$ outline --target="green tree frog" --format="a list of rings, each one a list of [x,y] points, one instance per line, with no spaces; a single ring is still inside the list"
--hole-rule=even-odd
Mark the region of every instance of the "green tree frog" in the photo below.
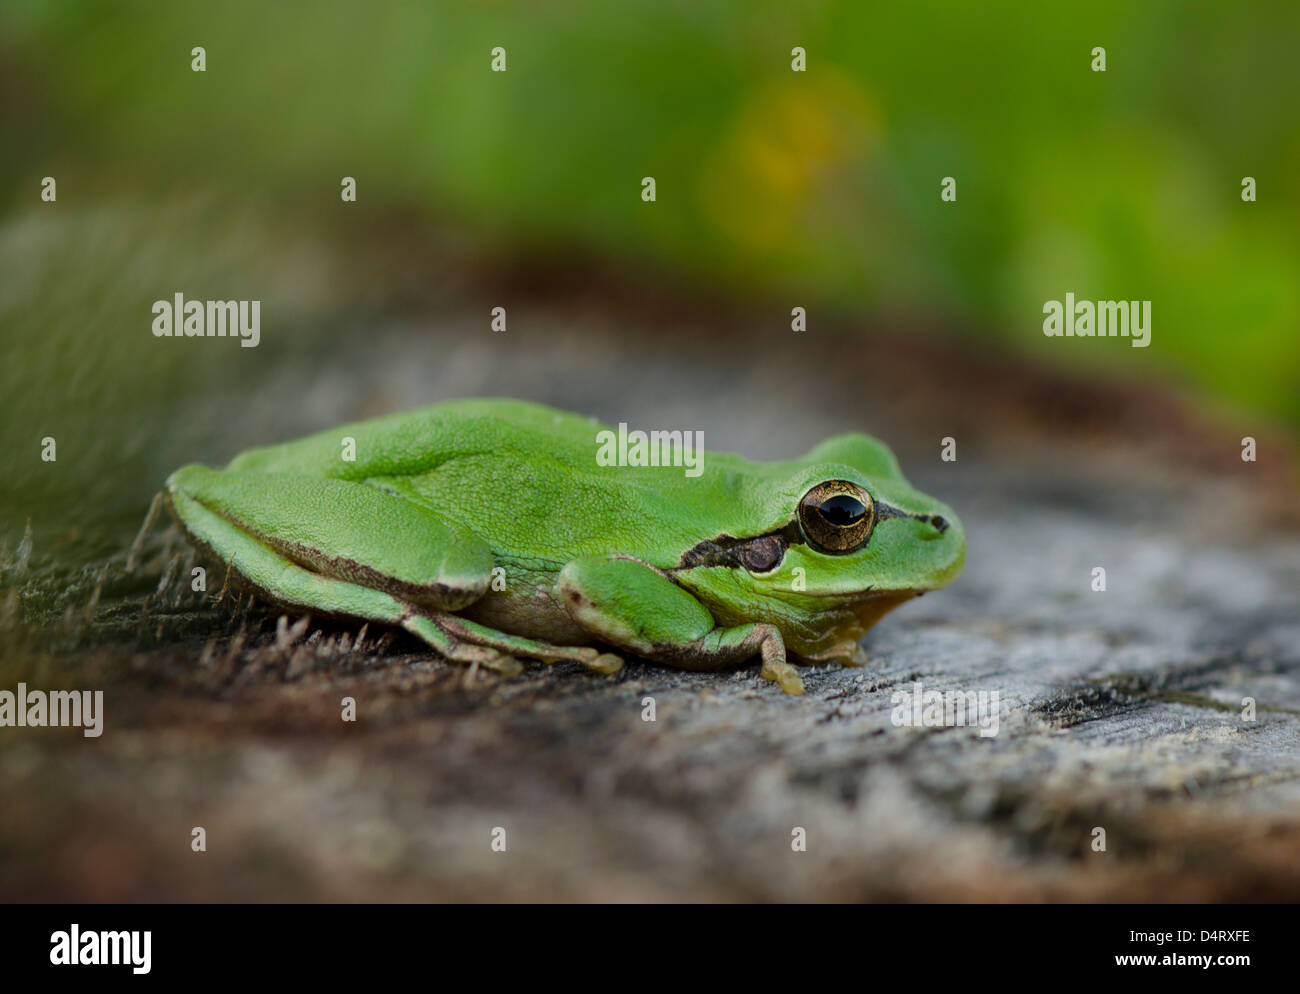
[[[245,451],[221,470],[193,464],[172,473],[164,489],[171,509],[189,536],[275,605],[402,627],[454,661],[518,668],[516,657],[575,661],[607,674],[623,665],[615,650],[688,670],[712,670],[758,655],[764,677],[794,695],[804,690],[792,660],[866,662],[858,640],[882,615],[912,597],[955,580],[966,555],[963,529],[950,508],[910,487],[889,447],[864,434],[836,435],[794,461],[754,462],[732,454],[704,453],[700,467],[603,465],[597,458],[603,424],[522,400],[467,399],[352,424],[295,441]]]

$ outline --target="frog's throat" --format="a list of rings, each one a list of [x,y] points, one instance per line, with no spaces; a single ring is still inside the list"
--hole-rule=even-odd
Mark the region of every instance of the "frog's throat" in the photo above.
[[[761,535],[747,538],[737,538],[725,533],[698,543],[682,555],[678,568],[685,569],[708,566],[737,567],[760,573],[776,568],[783,561],[785,553],[791,545],[807,543],[796,521],[792,520],[781,528]],[[941,515],[907,511],[883,501],[876,501],[875,506],[876,519],[872,527],[872,534],[881,521],[897,518],[909,518],[927,523],[943,534],[950,525]]]
[[[847,600],[829,607],[820,615],[818,628],[814,630],[800,628],[782,631],[788,649],[801,658],[807,660],[820,660],[842,658],[846,655],[845,646],[855,643],[886,614],[917,595],[914,591],[892,591],[864,595],[852,601]]]

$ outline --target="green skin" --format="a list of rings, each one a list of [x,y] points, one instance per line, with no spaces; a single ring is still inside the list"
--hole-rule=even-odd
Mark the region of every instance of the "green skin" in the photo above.
[[[889,448],[864,434],[831,437],[798,460],[758,463],[730,454],[704,453],[702,476],[688,477],[682,467],[600,466],[596,460],[598,422],[527,402],[475,398],[353,424],[284,444],[248,450],[221,470],[191,464],[170,475],[164,492],[186,532],[271,601],[306,611],[401,626],[453,660],[519,670],[515,657],[578,661],[604,673],[617,671],[623,661],[596,644],[689,670],[712,670],[760,654],[763,675],[790,693],[803,693],[803,682],[789,660],[866,662],[857,640],[882,615],[904,601],[956,579],[965,558],[964,532],[952,510],[909,486]],[[865,546],[843,555],[819,551],[797,514],[802,497],[823,481],[849,481],[866,489],[874,500],[876,521]],[[342,459],[345,437],[355,438],[355,461]]]

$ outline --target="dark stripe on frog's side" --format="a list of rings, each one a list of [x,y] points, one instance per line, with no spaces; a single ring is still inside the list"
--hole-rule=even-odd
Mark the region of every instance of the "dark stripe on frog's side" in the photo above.
[[[700,542],[682,555],[678,568],[718,566],[741,567],[753,572],[766,572],[779,566],[787,549],[793,544],[804,544],[805,539],[797,523],[793,521],[779,530],[751,538],[738,538],[725,534]],[[881,521],[896,518],[910,518],[928,523],[941,533],[949,527],[948,522],[940,515],[906,511],[885,502],[876,501],[876,521],[871,534]]]
[[[791,545],[804,542],[796,523],[792,522],[781,530],[747,539],[738,538],[725,534],[700,542],[682,555],[679,568],[686,568],[716,566],[739,567],[754,572],[766,572],[777,567],[783,560],[786,549]]]

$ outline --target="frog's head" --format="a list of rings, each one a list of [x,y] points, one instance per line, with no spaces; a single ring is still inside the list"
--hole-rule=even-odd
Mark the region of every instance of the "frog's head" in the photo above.
[[[834,437],[815,448],[805,459],[802,473],[795,474],[795,487],[802,490],[794,514],[800,541],[792,543],[788,551],[816,582],[808,584],[808,590],[832,596],[865,592],[874,596],[913,595],[947,585],[959,575],[966,555],[963,525],[949,506],[913,488],[904,477],[890,448],[862,433]]]
[[[829,438],[798,461],[770,466],[775,478],[766,481],[767,523],[749,536],[729,537],[683,556],[685,570],[676,575],[712,608],[719,621],[766,620],[777,625],[791,650],[811,658],[856,639],[886,612],[909,599],[952,582],[963,569],[966,541],[961,523],[949,506],[914,489],[905,479],[892,452],[880,442],[860,433]]]

